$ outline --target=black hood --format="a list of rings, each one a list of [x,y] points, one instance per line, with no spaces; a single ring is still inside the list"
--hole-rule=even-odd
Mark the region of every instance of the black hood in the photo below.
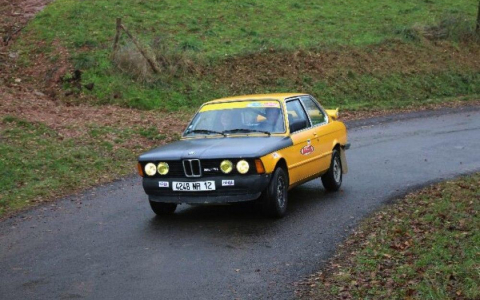
[[[293,145],[292,140],[288,137],[266,136],[264,137],[232,137],[208,138],[181,140],[149,151],[139,156],[139,161],[174,160],[180,160],[186,158],[208,159],[223,158],[254,158],[263,156],[267,154],[287,147]]]

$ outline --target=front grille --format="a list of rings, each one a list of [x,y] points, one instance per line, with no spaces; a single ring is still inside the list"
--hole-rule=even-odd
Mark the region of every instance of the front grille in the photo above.
[[[199,159],[184,159],[186,160],[169,161],[165,160],[169,165],[169,173],[166,175],[160,175],[157,173],[153,176],[159,178],[177,178],[188,177],[217,176],[227,177],[230,176],[240,175],[236,169],[235,166],[240,159],[228,159],[234,164],[234,168],[232,172],[228,174],[222,173],[220,169],[220,163],[225,159],[205,159],[200,161]],[[246,159],[250,165],[250,169],[247,174],[257,174],[255,166],[255,161],[252,159]],[[156,166],[161,161],[153,161]],[[146,162],[142,162],[142,168],[146,167],[145,166]],[[192,165],[189,164],[191,160]]]
[[[183,160],[183,165],[186,178],[187,177],[201,177],[202,174],[200,160],[198,159],[185,159],[187,160]]]
[[[183,177],[185,176],[184,173],[183,165],[181,161],[167,161],[167,162],[169,165],[170,169],[168,174],[167,175],[167,176],[172,177]]]

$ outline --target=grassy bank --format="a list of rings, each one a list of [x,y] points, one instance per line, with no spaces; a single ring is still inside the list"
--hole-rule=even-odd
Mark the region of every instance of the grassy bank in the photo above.
[[[111,103],[132,108],[177,110],[197,106],[207,100],[233,94],[256,93],[279,91],[303,91],[317,95],[328,106],[341,106],[348,109],[370,108],[379,105],[383,107],[400,107],[423,102],[427,99],[479,94],[480,47],[472,36],[475,21],[476,1],[467,0],[434,2],[413,0],[399,2],[391,0],[343,1],[341,5],[334,1],[299,3],[293,0],[275,1],[156,1],[152,0],[126,1],[85,1],[57,0],[51,4],[30,23],[16,47],[20,51],[19,66],[35,69],[41,79],[62,85],[65,92],[75,99],[82,93],[89,100],[100,104]],[[144,60],[129,40],[123,35],[119,52],[115,59],[111,58],[111,49],[115,32],[115,17],[123,17],[123,22],[156,58],[162,70],[161,74],[153,74]],[[83,70],[81,82],[71,83],[71,74],[63,67],[65,63],[71,64],[71,69]],[[323,64],[311,64],[299,51],[320,60]],[[344,59],[362,63],[355,67],[347,66],[341,69]],[[390,49],[386,60],[377,54],[383,49]],[[431,60],[439,55],[445,58],[432,65]],[[413,58],[395,64],[399,57]],[[91,90],[80,87],[88,84],[95,87]],[[34,64],[40,55],[43,65]],[[383,65],[377,66],[378,59],[384,60]],[[68,52],[67,62],[61,58]],[[262,60],[252,63],[251,57]],[[37,72],[47,65],[45,72]],[[235,75],[242,69],[245,74]],[[335,56],[340,51],[345,55]]]
[[[96,132],[102,132],[101,128],[92,130],[88,134],[91,138],[87,141],[83,139],[64,139],[55,131],[41,124],[32,123],[12,117],[6,117],[2,120],[1,129],[2,143],[0,143],[0,167],[2,174],[0,178],[0,216],[4,213],[48,200],[56,196],[64,195],[69,192],[75,192],[81,189],[128,173],[132,166],[125,165],[134,159],[134,154],[126,149],[119,149],[113,152],[113,144],[107,141],[95,141]],[[125,137],[132,134],[126,132],[121,132]]]
[[[479,256],[480,234],[478,230],[480,223],[478,212],[480,208],[480,174],[478,174],[439,184],[409,195],[399,202],[378,212],[373,216],[363,222],[359,229],[339,249],[335,257],[327,266],[325,270],[311,277],[308,283],[311,288],[309,292],[303,294],[303,298],[314,299],[464,299],[478,299],[480,295],[479,288],[480,278],[479,274],[480,260]]]
[[[21,209],[80,191],[86,188],[110,181],[135,172],[135,166],[136,155],[156,145],[176,139],[176,136],[160,133],[157,128],[139,122],[135,124],[111,125],[89,123],[78,128],[73,122],[60,129],[55,130],[41,122],[31,122],[11,116],[5,116],[0,121],[0,217],[7,213],[13,212]]]

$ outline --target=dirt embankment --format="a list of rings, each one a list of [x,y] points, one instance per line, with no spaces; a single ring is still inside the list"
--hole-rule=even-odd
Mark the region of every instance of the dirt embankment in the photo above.
[[[233,90],[255,89],[256,87],[268,85],[281,78],[289,82],[294,82],[298,87],[302,86],[305,75],[315,78],[321,78],[334,84],[336,79],[345,79],[353,75],[372,74],[376,76],[388,75],[394,73],[409,75],[427,73],[433,73],[453,68],[468,70],[480,70],[480,47],[473,45],[455,46],[448,42],[442,41],[431,42],[427,41],[420,47],[398,42],[387,43],[360,49],[345,47],[338,50],[312,51],[280,52],[258,53],[240,57],[235,57],[228,59],[206,71],[207,74],[215,74],[215,81],[222,85],[229,84]]]
[[[0,0],[0,34],[2,38],[3,46],[7,46],[10,42],[14,40],[17,35],[26,24],[32,18],[48,4],[53,0]]]
[[[16,38],[28,22],[52,0],[0,0],[0,34],[2,38],[0,45],[0,118],[7,115],[33,122],[43,123],[58,132],[61,137],[72,138],[83,136],[90,125],[120,127],[140,127],[157,126],[160,133],[168,134],[182,131],[189,115],[157,112],[146,112],[113,106],[103,106],[99,107],[87,105],[71,105],[58,101],[51,97],[59,88],[61,81],[61,76],[71,69],[68,61],[69,57],[68,50],[56,44],[56,55],[60,56],[53,66],[44,54],[37,54],[31,67],[20,70],[16,67],[17,54],[10,50]],[[146,140],[145,143],[152,143]]]
[[[0,71],[0,84],[2,83],[1,78],[5,78],[9,73],[10,65],[15,57],[15,53],[9,53],[9,47],[15,40],[27,23],[52,0],[0,0]]]

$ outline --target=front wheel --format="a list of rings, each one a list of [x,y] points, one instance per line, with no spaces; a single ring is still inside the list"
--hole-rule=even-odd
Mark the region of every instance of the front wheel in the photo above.
[[[328,171],[321,178],[323,185],[327,191],[338,191],[342,183],[342,167],[339,150],[334,149],[332,153],[331,165]]]
[[[278,167],[274,172],[272,176],[271,181],[266,189],[262,194],[262,198],[264,213],[269,216],[273,217],[280,218],[284,216],[286,212],[288,200],[288,177],[286,173],[283,168]]]
[[[172,203],[166,203],[150,201],[150,205],[155,214],[160,215],[168,215],[173,214],[176,209],[177,205],[178,204]]]

